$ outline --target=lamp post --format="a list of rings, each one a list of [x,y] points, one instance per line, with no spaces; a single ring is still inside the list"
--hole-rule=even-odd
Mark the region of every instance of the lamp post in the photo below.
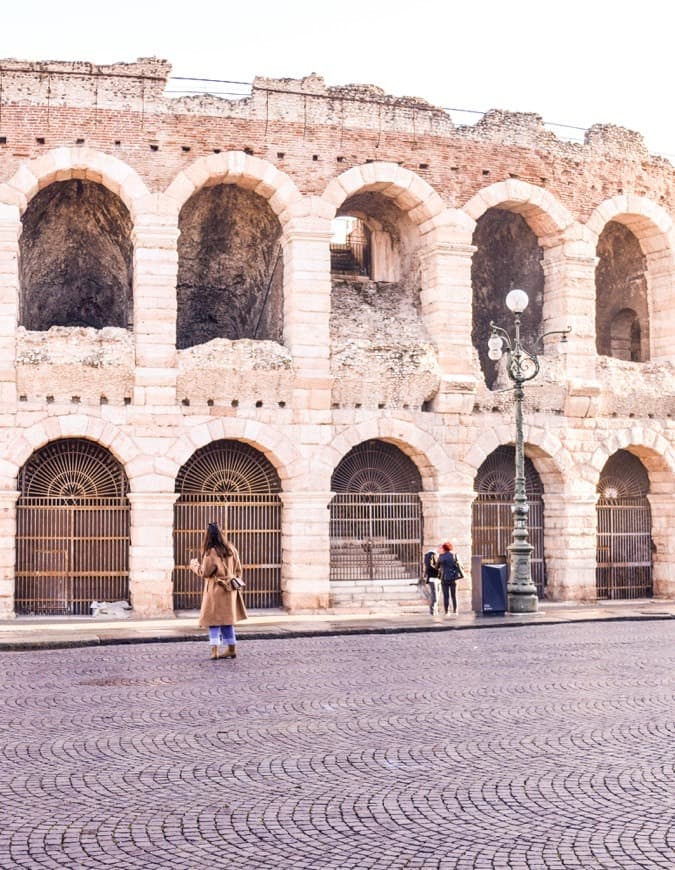
[[[515,476],[512,543],[508,548],[510,555],[511,567],[508,586],[508,611],[514,613],[527,613],[536,612],[538,604],[537,592],[531,575],[531,555],[533,548],[529,542],[528,521],[529,505],[527,498],[525,476],[522,403],[524,396],[523,385],[536,377],[540,369],[538,356],[533,350],[529,351],[522,345],[520,332],[521,316],[529,302],[528,294],[520,289],[513,289],[506,295],[506,305],[514,316],[514,332],[513,337],[504,329],[490,321],[491,334],[488,341],[488,357],[496,362],[506,353],[506,368],[508,376],[514,385],[516,434],[515,443]],[[549,331],[540,336],[535,343],[535,347],[548,335],[561,335],[561,345],[565,347],[571,327],[564,330]]]

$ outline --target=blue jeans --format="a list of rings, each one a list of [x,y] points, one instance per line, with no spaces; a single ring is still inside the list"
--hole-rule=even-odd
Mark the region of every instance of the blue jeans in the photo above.
[[[429,610],[432,615],[437,612],[438,608],[439,591],[438,586],[439,582],[438,578],[428,578],[429,600]]]
[[[232,625],[222,625],[220,626],[209,626],[209,641],[212,646],[221,645],[234,645],[236,641],[234,626]]]

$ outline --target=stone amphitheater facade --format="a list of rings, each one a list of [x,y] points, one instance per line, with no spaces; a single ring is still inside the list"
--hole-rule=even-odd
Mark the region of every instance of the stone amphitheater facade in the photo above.
[[[67,572],[107,573],[82,542],[97,536],[79,531],[79,565],[68,567],[69,533],[57,527],[77,500],[107,497],[95,480],[101,455],[120,471],[128,519],[121,565],[132,605],[139,615],[170,614],[176,605],[176,508],[196,455],[207,463],[213,444],[237,461],[216,462],[209,511],[249,484],[233,482],[237,463],[266,477],[278,503],[278,527],[252,531],[276,536],[275,572],[279,604],[292,611],[323,609],[346,601],[335,571],[337,528],[331,507],[346,458],[356,457],[356,470],[341,490],[368,501],[372,492],[396,490],[400,471],[420,504],[417,551],[450,537],[464,556],[476,551],[480,484],[514,442],[513,399],[500,368],[488,361],[485,347],[491,319],[510,327],[503,296],[512,286],[523,286],[532,300],[523,324],[529,336],[571,327],[567,355],[557,356],[555,338],[543,342],[540,376],[526,387],[524,445],[541,504],[541,553],[547,597],[558,600],[596,599],[600,560],[599,502],[641,497],[647,509],[649,553],[630,557],[649,569],[649,590],[659,597],[675,594],[675,256],[675,171],[667,160],[649,154],[640,135],[606,124],[588,129],[583,144],[561,141],[535,115],[491,110],[472,126],[456,126],[446,112],[416,98],[394,98],[371,86],[328,87],[320,77],[254,80],[250,96],[228,100],[206,95],[171,98],[165,94],[170,65],[154,58],[126,64],[0,61],[0,618],[19,612],[60,612],[35,603],[42,597],[63,599]],[[330,257],[336,219],[347,217],[364,232],[369,254],[361,269],[340,271]],[[61,591],[32,593],[33,606],[17,607],[19,583],[53,574]],[[357,544],[372,544],[375,533],[352,528]],[[358,472],[380,482],[356,484]],[[206,469],[195,486],[208,489]]]

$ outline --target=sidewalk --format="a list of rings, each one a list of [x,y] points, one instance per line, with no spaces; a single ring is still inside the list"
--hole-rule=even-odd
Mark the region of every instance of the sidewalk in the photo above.
[[[263,639],[376,633],[380,634],[512,627],[595,621],[642,621],[675,619],[675,601],[644,599],[635,601],[621,602],[564,603],[542,602],[536,614],[507,614],[503,616],[485,616],[467,612],[454,617],[430,616],[421,604],[419,613],[347,613],[287,614],[282,611],[254,611],[247,621],[237,626],[238,640]],[[196,612],[167,618],[150,619],[87,617],[18,617],[12,620],[0,621],[0,651],[49,649],[116,644],[205,640],[207,632],[199,627]]]

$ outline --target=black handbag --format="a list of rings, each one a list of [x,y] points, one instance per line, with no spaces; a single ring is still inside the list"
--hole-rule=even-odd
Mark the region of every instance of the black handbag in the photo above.
[[[237,590],[243,589],[245,586],[245,582],[240,578],[232,577],[230,581],[232,589]]]

